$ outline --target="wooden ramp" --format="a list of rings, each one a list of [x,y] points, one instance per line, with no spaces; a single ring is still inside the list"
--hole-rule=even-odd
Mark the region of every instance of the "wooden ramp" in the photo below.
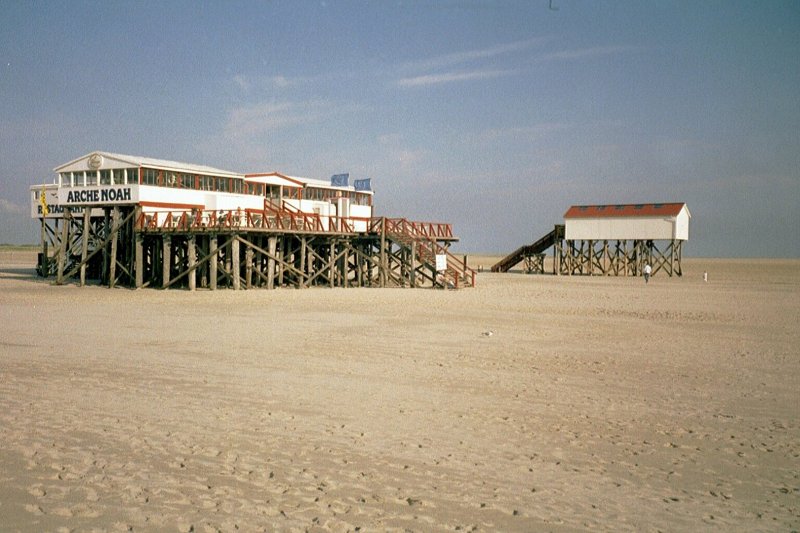
[[[553,245],[564,236],[564,225],[555,225],[553,230],[532,244],[523,246],[513,252],[491,267],[491,272],[506,272],[525,259],[534,255],[542,253]]]

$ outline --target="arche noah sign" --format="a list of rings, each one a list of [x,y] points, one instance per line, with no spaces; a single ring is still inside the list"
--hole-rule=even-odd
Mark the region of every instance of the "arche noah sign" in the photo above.
[[[138,202],[138,189],[130,185],[124,186],[94,187],[68,188],[61,188],[58,192],[59,204],[66,205],[120,204],[129,204]]]

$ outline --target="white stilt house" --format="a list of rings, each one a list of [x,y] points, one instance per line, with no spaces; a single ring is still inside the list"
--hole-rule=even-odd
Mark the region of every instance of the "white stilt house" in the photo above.
[[[681,265],[682,245],[689,237],[689,223],[691,215],[685,203],[649,203],[644,204],[590,205],[578,205],[570,207],[565,214],[564,242],[556,244],[562,248],[556,251],[556,273],[573,274],[629,275],[641,275],[645,264],[651,264],[654,274],[661,270],[670,275],[682,275]]]

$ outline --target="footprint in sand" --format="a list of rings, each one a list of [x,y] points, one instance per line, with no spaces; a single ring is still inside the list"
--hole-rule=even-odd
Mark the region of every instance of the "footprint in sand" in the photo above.
[[[27,490],[28,493],[35,497],[40,498],[44,497],[47,494],[45,490],[42,486],[38,485],[30,486]]]
[[[25,507],[26,511],[27,511],[35,515],[44,515],[45,513],[41,507],[37,505],[26,504]]]

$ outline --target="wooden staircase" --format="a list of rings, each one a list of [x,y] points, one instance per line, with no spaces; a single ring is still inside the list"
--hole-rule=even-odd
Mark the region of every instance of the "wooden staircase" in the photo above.
[[[532,244],[522,246],[491,267],[492,272],[506,272],[526,258],[535,254],[542,253],[553,245],[564,236],[564,225],[555,225],[553,230]]]
[[[465,265],[463,261],[450,253],[440,241],[454,240],[450,224],[413,222],[406,219],[380,219],[386,238],[396,244],[406,255],[406,266],[412,286],[423,286],[428,282],[434,287],[445,288],[475,287],[476,272]],[[445,258],[446,265],[437,265],[437,256]],[[440,270],[437,266],[445,268]]]

